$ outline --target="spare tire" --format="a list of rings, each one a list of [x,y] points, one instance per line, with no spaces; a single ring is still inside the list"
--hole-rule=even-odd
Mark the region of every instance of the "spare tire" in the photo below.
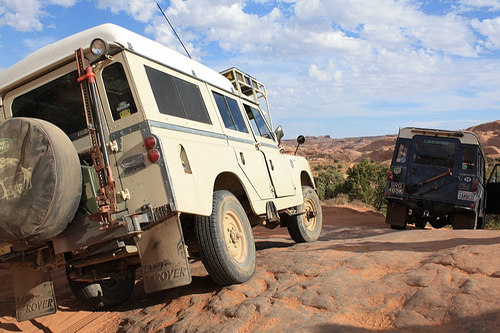
[[[29,245],[40,244],[60,234],[72,220],[78,208],[81,197],[82,185],[82,179],[80,163],[77,153],[71,141],[63,131],[51,123],[38,119],[21,117],[8,119],[0,123],[0,240],[10,242],[24,241]]]

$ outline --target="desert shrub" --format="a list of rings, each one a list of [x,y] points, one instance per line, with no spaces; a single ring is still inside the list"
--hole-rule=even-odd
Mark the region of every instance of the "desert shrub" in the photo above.
[[[315,168],[316,174],[314,178],[317,188],[318,195],[321,200],[327,200],[333,198],[337,196],[344,181],[344,176],[335,166],[331,165],[319,165]]]
[[[386,180],[386,176],[388,171],[388,167],[364,158],[362,161],[349,168],[347,171],[347,177],[340,191],[348,195],[350,201],[358,200],[374,207],[378,210],[380,210],[385,202],[384,195]]]
[[[349,198],[346,194],[340,193],[333,198],[331,198],[325,201],[325,204],[328,206],[333,206],[346,205],[350,203]]]
[[[484,227],[485,225],[485,229],[493,229],[500,230],[500,215],[486,215],[485,222]]]

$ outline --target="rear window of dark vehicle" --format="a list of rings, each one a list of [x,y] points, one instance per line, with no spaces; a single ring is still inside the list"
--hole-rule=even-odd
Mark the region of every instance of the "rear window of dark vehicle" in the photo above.
[[[457,147],[457,143],[453,141],[436,138],[425,138],[414,139],[413,163],[424,165],[429,165],[453,168],[455,165],[455,159]]]

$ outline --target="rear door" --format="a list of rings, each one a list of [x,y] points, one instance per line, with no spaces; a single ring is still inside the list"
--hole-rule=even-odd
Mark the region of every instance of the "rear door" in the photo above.
[[[500,214],[500,164],[496,164],[493,169],[488,179],[486,186],[486,203],[485,214]]]
[[[439,202],[452,202],[455,200],[457,191],[456,173],[458,161],[457,155],[460,142],[456,139],[422,136],[414,136],[408,167],[406,182],[406,191],[411,195],[422,199],[433,200]]]

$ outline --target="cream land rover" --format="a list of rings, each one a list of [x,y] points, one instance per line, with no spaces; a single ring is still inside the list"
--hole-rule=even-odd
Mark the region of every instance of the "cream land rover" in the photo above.
[[[145,290],[149,293],[191,283],[189,260],[200,258],[214,282],[223,285],[246,282],[255,271],[256,253],[252,228],[259,225],[269,227],[286,226],[295,242],[316,241],[322,228],[322,213],[308,161],[301,157],[284,154],[278,143],[284,134],[280,127],[272,133],[265,85],[235,67],[218,73],[157,43],[115,25],[105,24],[74,35],[39,50],[0,74],[0,261],[10,264],[14,283],[17,319],[22,321],[53,313],[58,309],[49,271],[58,268],[65,268],[68,282],[75,296],[89,308],[98,310],[115,306],[129,299],[135,282],[135,270],[141,266]]]

